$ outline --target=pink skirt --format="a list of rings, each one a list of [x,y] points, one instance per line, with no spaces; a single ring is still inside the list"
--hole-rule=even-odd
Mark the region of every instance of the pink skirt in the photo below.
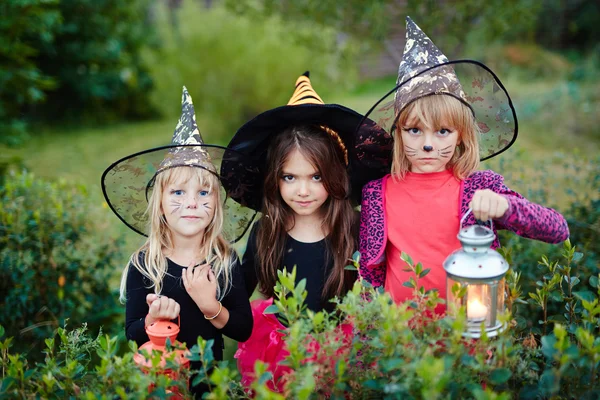
[[[284,341],[286,327],[282,325],[274,314],[264,314],[264,310],[273,304],[273,298],[265,300],[261,299],[253,301],[251,305],[254,321],[252,335],[246,342],[238,343],[238,349],[235,354],[239,371],[242,376],[242,384],[248,390],[256,378],[254,372],[254,363],[259,360],[267,364],[267,371],[271,372],[273,379],[267,383],[270,390],[283,394],[287,375],[291,373],[291,367],[279,364],[290,354]],[[327,356],[321,353],[320,345],[314,340],[308,340],[307,347],[309,356],[303,362],[316,362],[334,369],[336,361],[342,358],[347,358],[350,350],[354,333],[353,324],[346,322],[330,333],[328,340],[339,342],[340,346],[335,354]]]
[[[238,369],[242,377],[242,383],[244,387],[249,388],[255,379],[254,368],[254,364],[258,359],[268,365],[267,370],[273,374],[273,380],[268,382],[268,385],[271,390],[282,394],[285,381],[285,377],[291,370],[288,366],[280,365],[280,362],[289,355],[283,339],[286,329],[277,318],[274,314],[264,314],[264,310],[268,307],[273,304],[273,299],[271,298],[266,300],[262,299],[252,301],[251,306],[254,320],[252,333],[250,337],[246,342],[238,343],[238,349],[234,356],[237,360]]]

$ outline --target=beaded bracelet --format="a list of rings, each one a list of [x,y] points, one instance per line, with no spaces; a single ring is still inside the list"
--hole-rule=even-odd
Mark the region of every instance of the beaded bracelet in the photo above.
[[[208,316],[204,315],[204,318],[208,320],[212,320],[218,317],[220,314],[222,310],[222,303],[219,301],[218,300],[219,305],[219,309],[217,313],[214,316],[210,317],[206,317]]]

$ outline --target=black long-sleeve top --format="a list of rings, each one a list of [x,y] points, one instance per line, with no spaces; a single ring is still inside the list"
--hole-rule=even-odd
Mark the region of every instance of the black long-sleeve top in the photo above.
[[[190,348],[197,343],[198,335],[207,340],[214,339],[213,352],[216,360],[223,360],[223,334],[237,341],[246,341],[251,335],[253,324],[253,319],[241,269],[237,259],[232,270],[232,287],[222,300],[222,304],[229,312],[229,320],[223,328],[219,329],[212,325],[210,321],[205,319],[202,312],[186,291],[181,276],[184,268],[168,259],[168,265],[167,272],[164,277],[161,294],[178,302],[180,306],[180,331],[177,337],[177,341],[184,343]],[[127,277],[126,296],[126,336],[128,340],[133,340],[140,346],[149,340],[144,327],[145,318],[149,310],[146,300],[147,294],[155,292],[150,287],[150,281],[141,274],[134,266],[130,265]]]
[[[296,284],[306,277],[307,296],[305,302],[308,309],[316,312],[326,309],[330,312],[334,307],[333,303],[329,303],[327,298],[323,298],[322,294],[325,283],[333,267],[333,259],[327,255],[327,248],[326,239],[312,243],[299,242],[287,234],[283,261],[278,269],[282,270],[286,267],[289,273],[296,265]],[[258,283],[257,271],[258,267],[257,252],[257,231],[260,220],[253,227],[248,239],[247,247],[242,259],[242,268],[247,292],[250,297]]]

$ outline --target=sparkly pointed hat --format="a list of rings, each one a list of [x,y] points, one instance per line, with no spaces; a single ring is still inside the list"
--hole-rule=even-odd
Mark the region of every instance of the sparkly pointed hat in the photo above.
[[[351,198],[357,203],[360,198],[362,186],[390,167],[390,156],[393,145],[391,137],[372,122],[353,110],[337,104],[326,104],[312,87],[308,71],[296,80],[295,91],[286,105],[263,112],[242,126],[229,143],[228,148],[248,156],[244,171],[239,171],[239,166],[228,163],[222,164],[221,175],[231,177],[222,182],[229,195],[242,204],[256,210],[260,210],[262,202],[262,193],[269,143],[287,128],[296,125],[316,125],[333,139],[340,151],[340,161],[346,165],[350,175],[351,187]]]
[[[516,113],[508,93],[496,75],[484,64],[471,60],[450,61],[435,45],[431,39],[407,16],[406,33],[406,41],[403,57],[399,67],[396,86],[374,105],[365,117],[370,119],[391,135],[395,134],[397,119],[404,108],[413,101],[426,96],[435,95],[449,95],[463,103],[473,112],[480,132],[479,147],[481,160],[485,160],[501,153],[510,147],[516,139],[518,128]]]
[[[198,128],[192,99],[185,87],[183,87],[182,102],[182,112],[169,145],[142,151],[125,157],[111,164],[103,173],[101,181],[104,196],[110,208],[129,228],[142,235],[147,236],[149,218],[147,214],[148,201],[157,175],[168,169],[178,167],[191,167],[204,169],[221,179],[218,172],[222,163],[226,161],[230,166],[242,163],[243,155],[220,146],[205,144]],[[244,233],[255,212],[233,201],[221,187],[224,212],[224,222],[223,235],[231,242],[237,241]]]

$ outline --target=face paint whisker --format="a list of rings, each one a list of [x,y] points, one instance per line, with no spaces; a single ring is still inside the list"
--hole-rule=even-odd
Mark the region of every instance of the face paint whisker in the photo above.
[[[438,155],[442,158],[449,158],[453,155],[454,151],[450,148],[452,148],[452,145],[450,145],[438,151]]]
[[[417,154],[417,150],[409,146],[405,145],[405,152],[407,155],[412,157],[413,156]]]
[[[182,206],[182,203],[178,201],[171,201],[170,205],[175,208],[173,208],[172,212],[171,210],[171,214],[173,214],[179,210]]]

